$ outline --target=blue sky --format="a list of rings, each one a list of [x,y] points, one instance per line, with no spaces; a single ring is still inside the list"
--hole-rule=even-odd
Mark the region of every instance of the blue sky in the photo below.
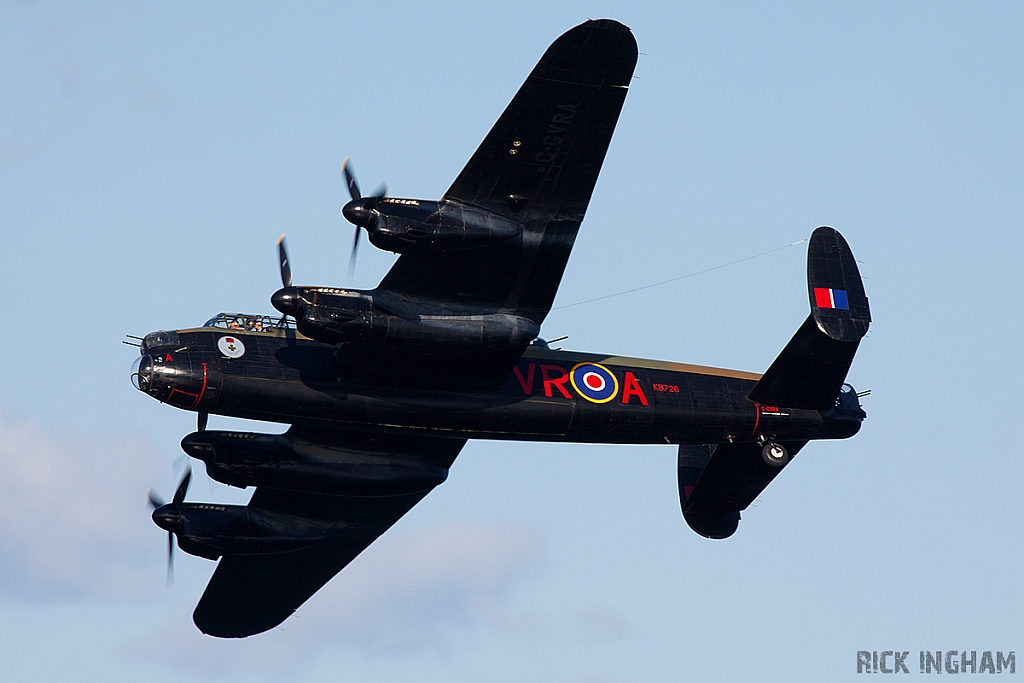
[[[1019,541],[1024,520],[1020,431],[1022,238],[1024,11],[1018,3],[522,3],[502,8],[479,3],[0,3],[0,232],[4,252],[0,400],[0,648],[5,681],[331,680],[510,681],[842,680],[855,677],[856,650],[910,649],[913,673],[918,649],[1024,650]],[[792,243],[824,223],[843,231],[860,261],[875,320],[849,375],[858,390],[871,389],[863,431],[851,441],[811,443],[753,505],[733,538],[715,543],[695,536],[680,518],[673,448],[470,442],[445,483],[279,629],[239,643],[204,638],[189,617],[215,564],[178,553],[174,588],[164,587],[164,535],[148,519],[146,488],[170,495],[181,469],[179,439],[194,428],[194,417],[136,393],[127,380],[134,350],[119,343],[124,335],[199,324],[220,310],[271,312],[268,298],[278,285],[274,241],[286,231],[298,284],[345,284],[351,232],[338,213],[346,194],[337,169],[349,155],[364,188],[386,179],[394,196],[439,198],[550,42],[588,17],[612,17],[631,25],[643,54],[555,307],[698,271]],[[807,314],[803,245],[645,292],[553,311],[542,332],[571,348],[764,371]],[[364,243],[354,284],[373,287],[394,260]],[[198,467],[190,499],[243,502],[246,495],[210,481]],[[212,417],[211,427],[252,426]]]

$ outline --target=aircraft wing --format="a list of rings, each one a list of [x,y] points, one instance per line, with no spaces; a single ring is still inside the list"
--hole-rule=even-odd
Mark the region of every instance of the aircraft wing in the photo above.
[[[475,249],[418,252],[401,255],[377,290],[427,307],[432,302],[445,310],[516,313],[540,323],[549,311],[600,170],[636,64],[638,47],[629,28],[610,19],[584,22],[561,36],[551,45],[443,198],[489,209],[523,225],[522,237]]]
[[[288,521],[281,528],[310,525],[331,529],[326,539],[304,549],[279,553],[223,556],[193,614],[194,623],[203,633],[219,637],[247,637],[273,628],[283,621],[422,499],[431,489],[406,494],[385,496],[343,496],[258,488],[249,503],[250,508],[271,512]],[[453,462],[466,440],[444,440],[451,442],[445,449]]]

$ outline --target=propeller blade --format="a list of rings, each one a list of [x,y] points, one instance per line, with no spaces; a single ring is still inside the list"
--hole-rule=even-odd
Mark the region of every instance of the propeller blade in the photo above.
[[[168,550],[167,573],[167,584],[169,588],[173,584],[173,562],[174,536],[173,532],[168,532]]]
[[[150,488],[147,492],[147,499],[149,506],[153,508],[154,510],[164,505],[165,501],[157,494]]]
[[[348,272],[348,279],[350,283],[354,275],[355,264],[361,235],[361,230],[357,225],[355,231],[352,249],[351,251]]]
[[[367,196],[365,201],[357,201],[363,198],[360,192],[357,182],[349,164],[349,157],[345,157],[341,170],[344,177],[352,200],[341,210],[344,217],[357,226],[355,231],[349,264],[348,275],[350,282],[353,276],[360,240],[360,226],[367,227],[371,218],[371,214],[377,204],[376,200],[387,197],[388,186],[386,181],[376,188],[373,194]]]
[[[348,165],[349,157],[345,157],[341,170],[346,182],[351,199],[356,200],[361,198],[358,184],[354,175],[350,170]]]
[[[191,477],[191,468],[189,465],[174,495],[170,509],[158,510],[166,506],[165,502],[150,489],[147,494],[149,505],[154,508],[153,518],[157,525],[168,530],[167,586],[172,586],[173,579],[174,529],[180,528],[181,522],[180,507],[185,497]]]
[[[180,506],[184,499],[189,485],[192,473],[191,466],[189,466],[172,499],[172,504],[176,507]]]
[[[277,243],[278,249],[280,271],[283,287],[292,287],[292,278],[288,254],[284,234],[282,234]]]

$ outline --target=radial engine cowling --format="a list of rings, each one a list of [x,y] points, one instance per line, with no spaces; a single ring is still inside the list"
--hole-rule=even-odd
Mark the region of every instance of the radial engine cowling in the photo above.
[[[180,445],[187,454],[205,462],[209,476],[217,481],[240,488],[256,486],[329,494],[357,496],[397,495],[429,490],[446,480],[450,466],[465,440],[428,437],[411,437],[293,427],[282,435],[239,432],[213,431],[195,432],[185,437]]]

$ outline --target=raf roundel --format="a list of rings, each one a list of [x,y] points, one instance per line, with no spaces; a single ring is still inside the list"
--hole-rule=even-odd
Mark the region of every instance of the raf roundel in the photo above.
[[[619,386],[617,378],[604,366],[594,363],[581,363],[574,366],[570,373],[570,380],[577,393],[588,401],[596,403],[605,403],[612,400],[618,394]]]
[[[221,336],[217,342],[218,349],[226,358],[237,359],[244,355],[245,351],[244,345],[238,337],[230,336]]]

